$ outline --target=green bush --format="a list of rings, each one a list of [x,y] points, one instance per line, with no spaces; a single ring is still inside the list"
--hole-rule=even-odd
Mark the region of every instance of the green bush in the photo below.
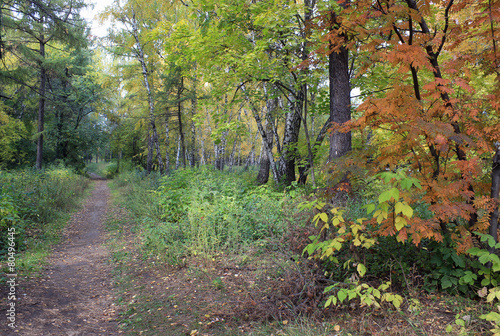
[[[156,192],[162,211],[162,217],[169,223],[180,223],[184,237],[185,246],[191,253],[196,254],[210,255],[221,250],[232,250],[256,240],[281,236],[284,231],[284,217],[281,204],[284,195],[271,190],[266,186],[257,187],[240,175],[221,172],[205,168],[193,170],[180,170],[167,177],[161,179],[161,184]]]
[[[187,253],[208,256],[221,251],[236,250],[257,240],[263,239],[282,238],[285,228],[285,215],[282,209],[282,203],[285,195],[274,191],[266,186],[257,187],[254,183],[255,174],[220,172],[204,167],[197,169],[183,169],[161,178],[154,174],[146,175],[142,172],[131,172],[120,174],[114,181],[115,186],[126,188],[123,194],[126,195],[128,207],[137,218],[142,234],[143,246],[146,253],[161,256],[172,263],[177,263]]]
[[[27,241],[32,238],[43,239],[47,235],[53,234],[46,231],[46,224],[56,222],[63,213],[70,211],[75,206],[88,185],[88,180],[82,176],[76,174],[73,170],[59,166],[55,166],[41,171],[30,169],[6,172],[0,170],[0,227],[2,236],[0,240],[0,257],[5,253],[5,233],[9,227],[16,227],[16,250],[26,249]]]
[[[116,176],[117,176],[119,172],[118,170],[118,166],[116,162],[111,162],[105,167],[104,172],[104,177],[106,177],[108,179],[112,179]]]

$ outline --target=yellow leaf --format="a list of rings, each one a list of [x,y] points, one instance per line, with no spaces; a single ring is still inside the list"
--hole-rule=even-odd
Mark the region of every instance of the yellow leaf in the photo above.
[[[395,227],[398,231],[402,229],[407,223],[407,222],[403,217],[397,216],[395,220]]]

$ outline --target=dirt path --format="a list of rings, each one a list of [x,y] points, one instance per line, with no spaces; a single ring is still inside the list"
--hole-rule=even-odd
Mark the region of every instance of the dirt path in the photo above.
[[[107,263],[108,253],[104,245],[104,231],[103,224],[108,207],[109,191],[106,180],[95,180],[94,190],[81,211],[75,214],[64,233],[62,242],[54,248],[42,277],[28,280],[21,278],[19,280],[16,323],[18,327],[15,331],[9,328],[5,322],[5,307],[1,307],[2,321],[0,325],[0,335],[59,336],[59,335],[72,336],[115,335],[119,334],[115,320],[115,313],[112,295],[112,285],[111,266]]]

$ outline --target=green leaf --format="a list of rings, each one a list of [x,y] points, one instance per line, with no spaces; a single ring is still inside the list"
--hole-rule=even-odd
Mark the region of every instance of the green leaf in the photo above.
[[[325,213],[320,213],[319,216],[322,221],[326,223],[328,222],[328,215]]]
[[[483,319],[490,321],[500,321],[500,314],[499,314],[495,312],[489,312],[491,313],[481,315],[480,318]]]
[[[399,308],[401,305],[403,301],[403,298],[399,295],[394,295],[392,300],[393,304],[396,308]]]
[[[418,189],[422,189],[422,187],[419,180],[415,178],[413,179],[413,183]]]
[[[391,191],[393,189],[386,191],[380,194],[378,199],[379,203],[383,203],[388,201],[390,200],[392,196]]]
[[[491,279],[485,278],[481,281],[481,286],[486,286],[490,285],[491,281],[489,280]]]
[[[451,280],[450,277],[446,276],[444,276],[441,280],[441,285],[443,289],[449,288],[453,285]]]
[[[464,259],[459,256],[455,254],[452,254],[451,257],[457,266],[462,267],[460,268],[465,268],[466,265]]]
[[[411,206],[407,204],[405,204],[402,211],[403,213],[403,215],[407,216],[405,217],[411,218],[413,216],[413,212],[414,212]]]
[[[474,247],[467,250],[467,254],[468,253],[471,255],[477,256],[481,250],[481,249],[477,247]]]
[[[370,306],[371,306],[373,302],[371,297],[367,296],[364,300],[367,305]]]
[[[395,206],[394,210],[396,214],[398,214],[402,212],[403,211],[404,205],[402,202],[397,202],[395,205]]]
[[[382,213],[386,219],[387,217],[388,212],[389,214],[389,204],[384,202],[384,203],[379,204],[380,209],[382,210]]]
[[[359,263],[357,266],[357,270],[361,278],[362,277],[366,274],[366,268],[363,264]]]
[[[330,296],[325,303],[325,306],[324,307],[326,308],[330,306],[334,298],[333,296]]]
[[[479,261],[483,264],[485,264],[491,261],[490,255],[489,253],[487,254],[483,254],[479,257]]]
[[[389,191],[391,196],[392,197],[396,200],[394,201],[398,201],[400,196],[399,190],[397,188],[393,188]]]
[[[368,214],[369,214],[375,210],[375,204],[368,204],[363,206],[365,209],[366,207],[367,213]]]
[[[411,180],[407,178],[403,178],[400,183],[401,187],[405,190],[409,190],[410,189],[412,185],[412,181]]]
[[[347,294],[345,290],[343,289],[339,290],[339,291],[337,295],[340,302],[342,302],[347,298]]]

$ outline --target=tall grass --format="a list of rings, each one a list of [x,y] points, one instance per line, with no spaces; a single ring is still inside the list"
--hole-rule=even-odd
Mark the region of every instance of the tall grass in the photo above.
[[[0,260],[5,256],[7,239],[7,229],[14,227],[16,232],[16,251],[36,250],[38,245],[45,245],[57,240],[59,230],[70,211],[76,207],[90,181],[82,176],[78,175],[70,169],[60,166],[56,166],[40,171],[33,169],[28,169],[12,171],[0,171]]]
[[[282,203],[286,197],[281,193],[276,192],[266,186],[257,187],[254,183],[255,174],[219,172],[205,167],[194,169],[183,169],[161,178],[157,175],[145,176],[139,172],[122,174],[114,180],[115,186],[123,189],[121,194],[125,195],[128,208],[132,211],[138,220],[145,252],[159,256],[171,263],[176,263],[186,255],[197,255],[210,256],[221,251],[236,251],[240,248],[258,240],[279,238],[284,234],[286,227]]]

